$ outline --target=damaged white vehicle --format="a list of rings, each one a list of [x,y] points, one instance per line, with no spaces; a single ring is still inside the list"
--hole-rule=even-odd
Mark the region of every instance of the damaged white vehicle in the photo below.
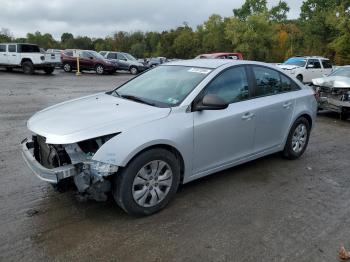
[[[110,189],[118,205],[131,215],[147,215],[159,211],[174,197],[179,185],[239,164],[276,152],[282,152],[288,159],[295,159],[301,156],[306,149],[316,113],[317,105],[312,89],[296,82],[282,71],[265,63],[227,60],[200,59],[167,63],[144,73],[129,81],[112,91],[88,96],[59,104],[40,111],[30,118],[27,124],[28,128],[33,134],[32,139],[23,140],[22,147],[24,160],[34,173],[41,179],[58,186],[63,182],[71,180],[82,195],[98,200],[105,200]]]
[[[313,79],[312,82],[318,97],[318,106],[320,110],[328,110],[336,112],[340,114],[340,119],[344,120],[348,119],[350,115],[350,66],[345,66],[339,68],[332,73],[326,77]]]

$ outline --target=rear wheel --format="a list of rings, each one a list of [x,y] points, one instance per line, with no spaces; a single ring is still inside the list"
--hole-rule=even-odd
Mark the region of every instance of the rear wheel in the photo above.
[[[71,72],[72,70],[72,68],[70,64],[66,63],[64,63],[63,66],[63,70],[66,72]]]
[[[52,74],[54,72],[55,68],[53,67],[47,67],[49,68],[44,68],[45,75],[46,74]]]
[[[345,121],[346,120],[349,118],[349,113],[343,109],[343,110],[340,114],[340,119]]]
[[[297,159],[303,154],[307,147],[309,139],[310,133],[310,125],[309,121],[305,118],[303,117],[299,117],[295,122],[290,130],[285,147],[283,151],[283,155],[288,159]]]
[[[22,67],[24,74],[33,74],[34,72],[34,68],[33,63],[29,61],[26,61],[22,63]]]
[[[99,64],[97,65],[96,65],[95,69],[96,73],[100,75],[104,74],[104,69],[103,65]]]
[[[180,179],[180,172],[179,163],[174,154],[167,150],[158,148],[146,151],[135,157],[121,172],[116,174],[114,178],[114,187],[113,192],[114,198],[119,206],[124,209],[127,213],[137,216],[143,216],[152,214],[164,208],[174,196],[178,187]]]

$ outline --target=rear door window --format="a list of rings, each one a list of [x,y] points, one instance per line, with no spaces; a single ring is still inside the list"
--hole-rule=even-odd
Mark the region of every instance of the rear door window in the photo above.
[[[253,66],[252,69],[255,77],[256,85],[256,92],[255,96],[258,97],[272,95],[277,94],[281,92],[281,86],[280,73],[272,69],[260,66]]]
[[[204,95],[211,94],[216,95],[223,99],[228,103],[232,103],[241,101],[249,99],[249,87],[245,67],[241,66],[240,67],[236,67],[228,69],[215,78],[212,82],[209,83],[204,92]]]
[[[309,59],[308,64],[309,65],[313,65],[313,68],[316,69],[321,69],[321,65],[319,60],[317,59]]]
[[[118,53],[117,55],[117,59],[120,60],[126,60],[125,56],[121,54]]]
[[[261,66],[252,66],[252,70],[255,78],[256,88],[254,97],[260,97],[278,94],[288,92],[300,90],[300,87],[292,80],[290,78],[279,72],[269,68]]]
[[[16,45],[9,45],[8,47],[8,51],[11,52],[16,52]]]
[[[6,45],[0,45],[0,52],[6,52]]]

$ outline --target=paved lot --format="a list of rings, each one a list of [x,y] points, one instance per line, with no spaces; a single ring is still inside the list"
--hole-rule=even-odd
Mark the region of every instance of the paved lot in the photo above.
[[[318,119],[307,151],[301,159],[294,161],[286,161],[278,155],[273,155],[211,176],[181,187],[175,200],[163,211],[151,217],[136,219],[128,216],[111,201],[105,203],[87,202],[78,202],[72,192],[57,193],[50,186],[31,175],[21,160],[19,142],[29,134],[24,123],[34,112],[58,102],[100,91],[108,90],[130,78],[129,74],[120,74],[112,76],[96,76],[88,73],[78,78],[71,74],[59,72],[52,76],[41,75],[26,76],[21,73],[0,72],[0,261],[224,261],[337,261],[337,251],[341,242],[350,248],[350,121],[340,122],[336,114],[322,113]]]

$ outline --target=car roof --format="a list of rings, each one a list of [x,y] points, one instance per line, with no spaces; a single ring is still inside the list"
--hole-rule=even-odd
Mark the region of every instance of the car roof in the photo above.
[[[215,69],[219,67],[227,64],[238,65],[251,64],[262,65],[272,67],[272,66],[266,63],[253,61],[245,60],[241,60],[221,59],[193,59],[189,60],[181,60],[177,61],[169,62],[163,65],[174,65],[179,66],[198,67]]]
[[[294,57],[290,57],[290,58],[294,58],[309,59],[323,59],[328,60],[330,59],[320,56],[295,56]]]
[[[39,46],[37,44],[27,43],[0,43],[0,44],[5,45],[11,45],[9,44],[16,45],[20,44],[25,45],[32,45]]]

